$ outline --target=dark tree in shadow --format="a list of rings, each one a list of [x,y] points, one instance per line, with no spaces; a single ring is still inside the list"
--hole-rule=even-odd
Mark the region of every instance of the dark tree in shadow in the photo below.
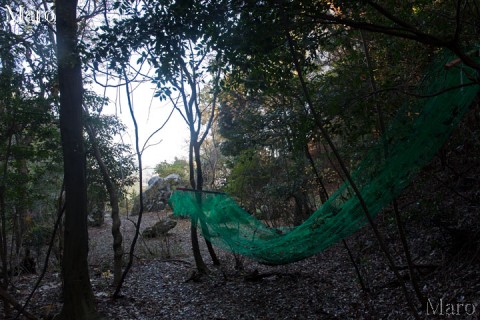
[[[87,207],[86,166],[86,157],[84,148],[82,106],[83,91],[81,67],[77,45],[77,0],[58,0],[56,4],[58,75],[60,98],[60,124],[63,155],[66,198],[66,204],[64,238],[64,254],[62,264],[64,305],[61,312],[55,319],[98,319],[90,280],[87,260],[88,252]]]

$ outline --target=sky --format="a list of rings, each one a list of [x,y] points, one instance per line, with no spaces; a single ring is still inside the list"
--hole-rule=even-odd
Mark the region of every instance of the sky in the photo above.
[[[143,164],[142,166],[147,177],[152,175],[154,166],[163,161],[171,162],[176,158],[187,158],[188,154],[188,127],[176,109],[162,130],[155,134],[149,141],[150,146],[144,151],[142,159]],[[148,82],[144,82],[133,89],[131,93],[133,108],[139,130],[139,144],[141,149],[147,138],[156,130],[164,124],[172,110],[172,104],[168,101],[162,101],[157,97],[153,97],[154,93],[154,84]],[[126,94],[125,85],[118,88],[109,88],[104,92],[110,101],[108,105],[104,107],[103,112],[106,114],[115,114],[119,117],[123,124],[127,126],[127,131],[122,138],[118,137],[118,140],[131,145],[133,153],[135,150],[135,132],[133,122],[129,110]],[[93,86],[93,90],[99,94],[103,95],[104,89],[99,86]]]

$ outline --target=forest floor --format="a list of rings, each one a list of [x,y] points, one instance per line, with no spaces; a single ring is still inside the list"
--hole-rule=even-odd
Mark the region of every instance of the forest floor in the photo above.
[[[358,266],[367,290],[362,290],[355,269],[343,244],[339,243],[308,259],[287,265],[274,267],[262,265],[242,257],[243,270],[236,269],[233,254],[218,251],[222,266],[213,266],[201,238],[203,256],[212,273],[199,279],[193,277],[195,268],[190,243],[189,220],[180,220],[168,236],[161,239],[139,239],[135,254],[135,261],[122,290],[123,298],[111,300],[112,266],[113,256],[110,218],[103,226],[89,228],[91,280],[97,301],[98,309],[106,319],[310,319],[414,319],[398,280],[390,269],[375,237],[369,226],[364,227],[346,240]],[[375,220],[395,260],[396,266],[407,285],[408,294],[414,302],[420,319],[480,319],[480,159],[476,156],[469,158],[453,154],[446,167],[437,159],[424,170],[398,201],[421,293],[427,303],[422,306],[416,299],[408,271],[392,208],[386,208]],[[53,263],[27,309],[45,320],[59,312],[62,305],[59,269]],[[14,277],[11,292],[19,302],[24,302],[38,275],[22,275]],[[150,226],[171,212],[144,213],[142,229]],[[122,227],[125,245],[133,239],[134,224],[124,216]]]
[[[190,245],[188,220],[178,220],[177,226],[163,239],[140,240],[135,254],[136,259],[122,291],[123,298],[115,300],[110,298],[113,289],[110,285],[112,280],[111,267],[112,257],[110,224],[108,219],[104,226],[90,229],[90,253],[91,279],[98,304],[98,310],[108,319],[332,319],[413,319],[398,282],[389,269],[370,230],[366,227],[347,240],[360,268],[368,291],[362,290],[347,251],[341,243],[311,258],[284,266],[271,267],[262,265],[248,259],[242,259],[244,270],[237,270],[234,265],[234,258],[230,253],[218,252],[222,265],[218,267],[208,264],[212,274],[200,279],[189,280],[195,271]],[[415,301],[421,318],[430,319],[449,318],[445,315],[440,317],[432,315],[434,307],[439,313],[440,303],[467,306],[461,307],[459,319],[480,319],[480,271],[478,260],[478,247],[467,256],[453,255],[449,257],[438,255],[432,244],[440,239],[425,239],[420,235],[409,238],[420,278],[421,290],[430,303],[425,308]],[[48,318],[61,309],[61,289],[58,272],[49,272],[31,303],[29,310],[43,318]],[[402,276],[409,280],[399,245],[389,229],[388,214],[378,219],[392,250],[398,254],[397,262]],[[21,301],[28,293],[37,276],[24,275],[15,281],[15,296]],[[141,229],[153,224],[167,213],[145,213]],[[123,228],[126,243],[130,242],[133,235],[133,223],[124,219]],[[209,262],[208,252],[203,247],[203,257]],[[410,296],[415,299],[411,286],[407,284]],[[429,254],[418,255],[422,251]]]

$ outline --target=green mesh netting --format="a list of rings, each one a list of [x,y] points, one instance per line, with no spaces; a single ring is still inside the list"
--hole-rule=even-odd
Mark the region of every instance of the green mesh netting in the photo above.
[[[445,56],[430,69],[420,87],[419,94],[429,98],[418,98],[405,103],[383,137],[369,152],[352,174],[353,179],[359,189],[372,217],[393,200],[411,181],[421,168],[427,164],[446,140],[460,120],[479,91],[479,85],[474,80],[479,78],[477,72],[463,65],[458,65],[448,70],[444,67],[446,62],[451,61],[455,57]],[[287,231],[270,228],[240,207],[231,197],[225,194],[205,193],[176,190],[169,200],[175,215],[188,216],[199,221],[199,227],[205,237],[218,247],[246,256],[267,264],[278,265],[297,261],[313,255],[355,232],[367,222],[365,214],[349,183],[344,183],[326,202],[301,225]],[[466,84],[474,84],[466,86],[458,87]]]

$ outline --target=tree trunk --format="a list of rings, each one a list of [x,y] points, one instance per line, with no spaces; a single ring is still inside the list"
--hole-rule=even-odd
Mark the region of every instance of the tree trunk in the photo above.
[[[192,249],[196,265],[198,271],[203,274],[208,274],[209,270],[204,261],[202,257],[199,245],[197,229],[198,220],[196,218],[192,218],[191,223],[191,235]],[[191,138],[189,150],[189,163],[190,181],[192,189],[196,189],[197,185],[195,181],[193,154],[194,153],[193,140],[194,136],[191,134]]]
[[[95,305],[94,297],[90,281],[87,259],[88,255],[86,166],[86,157],[84,149],[82,111],[83,88],[82,83],[81,65],[77,50],[77,22],[76,17],[77,1],[57,0],[56,5],[57,44],[58,66],[58,76],[60,95],[60,126],[62,142],[66,199],[65,225],[64,238],[65,247],[62,264],[62,273],[64,282],[63,289],[64,304],[61,313],[55,318],[72,320],[99,319]]]
[[[426,308],[427,302],[420,288],[413,265],[413,263],[404,228],[399,212],[397,200],[393,198],[394,215],[405,256],[408,267],[411,282],[418,300],[422,303],[422,307]],[[369,74],[371,88],[374,94],[374,98],[376,98],[376,92],[378,91],[374,75],[374,68],[369,51],[368,45],[363,30],[360,30],[367,66]],[[375,100],[375,106],[378,116],[378,121],[381,135],[384,146],[385,158],[388,156],[388,144],[387,142],[385,121],[382,106]]]
[[[12,142],[12,137],[10,136],[8,140],[5,159],[2,165],[2,177],[0,187],[0,259],[2,270],[0,282],[0,287],[6,291],[8,290],[9,281],[7,253],[8,253],[7,241],[7,237],[6,200],[6,188],[5,181],[7,176],[9,159]],[[9,302],[5,299],[2,298],[4,303],[4,312],[5,316],[9,316],[11,310]]]
[[[7,227],[6,191],[7,187],[6,183],[8,172],[9,160],[12,155],[12,140],[14,133],[14,123],[5,123],[4,132],[0,132],[2,140],[4,139],[5,143],[4,155],[2,161],[2,166],[0,176],[0,259],[2,270],[0,282],[0,285],[6,292],[9,286],[8,263]],[[13,54],[11,48],[1,47],[0,52],[1,69],[0,76],[0,88],[2,92],[2,102],[0,105],[0,114],[11,115],[14,104],[14,68],[15,64]],[[7,300],[4,300],[4,313],[7,318],[10,315],[11,307]]]
[[[0,256],[2,271],[0,275],[0,288],[7,292],[9,281],[8,273],[7,250],[6,227],[6,221],[5,198],[5,186],[0,185],[0,219],[1,223],[0,228]],[[6,298],[2,297],[4,308],[4,313],[6,317],[10,315],[10,303]]]
[[[200,143],[193,143],[193,147],[195,155],[196,170],[197,182],[197,190],[203,190],[203,175],[201,159],[200,150]],[[208,239],[208,234],[207,236],[208,231],[207,227],[201,222],[201,227],[204,234],[204,238],[211,258],[214,265],[220,265],[220,262],[215,252],[211,243]]]
[[[308,197],[305,192],[301,190],[292,194],[293,197],[295,202],[295,208],[294,225],[298,226],[302,224],[313,212],[308,204]]]
[[[122,276],[123,258],[124,251],[122,246],[123,238],[120,228],[121,226],[121,222],[119,214],[119,206],[118,189],[110,176],[109,171],[104,162],[100,151],[96,142],[96,137],[93,129],[87,126],[87,131],[91,141],[93,149],[93,153],[102,174],[103,180],[108,191],[111,208],[112,225],[111,230],[113,238],[114,263],[113,270],[114,279],[113,280],[113,285],[117,286],[120,282]]]
[[[113,273],[114,277],[113,282],[114,286],[117,286],[120,282],[122,276],[123,258],[124,251],[123,248],[123,237],[120,229],[121,223],[119,212],[118,196],[115,193],[115,199],[112,199],[112,196],[110,196],[110,201],[112,208],[111,216],[112,220],[112,225],[111,230],[113,238],[114,262]],[[115,203],[115,209],[113,204],[113,203]]]
[[[320,188],[320,190],[319,194],[322,204],[326,202],[329,196],[326,187],[322,178],[317,169],[313,158],[310,152],[308,145],[305,145],[305,153],[313,171],[318,184],[319,184]]]
[[[286,29],[286,36],[295,68],[297,72],[301,87],[308,107],[318,128],[325,139],[328,145],[335,156],[346,179],[349,183],[354,193],[357,197],[361,207],[365,214],[365,215],[384,254],[392,271],[399,282],[405,297],[415,319],[420,319],[415,306],[408,292],[407,288],[403,279],[395,266],[395,262],[388,250],[388,248],[370,213],[363,197],[362,196],[360,191],[353,180],[349,170],[347,168],[345,163],[324,125],[323,121],[314,106],[307,87],[299,61],[296,55],[294,44],[289,31]]]
[[[190,140],[189,151],[189,179],[192,189],[196,189],[195,173],[194,160],[194,155],[193,140],[191,140],[195,137],[191,134]]]
[[[28,211],[26,204],[23,200],[27,198],[27,186],[25,182],[23,182],[19,189],[18,193],[19,203],[16,204],[16,208],[14,216],[15,245],[15,252],[17,259],[21,253],[21,249],[23,241],[23,237],[25,230],[25,219],[27,215]],[[16,163],[17,171],[25,177],[29,174],[27,163],[25,159],[19,158],[21,159],[16,159]],[[21,140],[18,136],[17,141]]]

